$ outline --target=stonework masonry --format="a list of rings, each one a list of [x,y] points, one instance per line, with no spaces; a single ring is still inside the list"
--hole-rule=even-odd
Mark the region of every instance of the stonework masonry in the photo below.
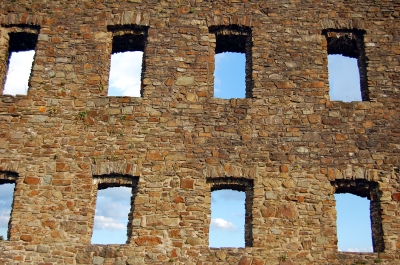
[[[9,240],[0,242],[0,264],[130,264],[192,264],[200,265],[223,264],[400,264],[400,155],[400,2],[395,0],[271,0],[267,1],[239,0],[2,0],[0,4],[0,88],[2,92],[10,52],[27,49],[36,50],[27,96],[0,95],[0,183],[16,183],[9,229]],[[208,248],[209,235],[211,191],[225,188],[246,191],[246,248]],[[370,199],[374,253],[348,253],[338,251],[334,193],[348,192]],[[91,245],[97,190],[111,186],[134,186],[128,228],[128,243],[120,245]],[[141,98],[107,97],[111,53],[131,49],[144,51]],[[246,99],[214,99],[214,54],[225,51],[237,51],[246,53]],[[327,53],[345,54],[358,60],[363,101],[347,103],[329,100]]]

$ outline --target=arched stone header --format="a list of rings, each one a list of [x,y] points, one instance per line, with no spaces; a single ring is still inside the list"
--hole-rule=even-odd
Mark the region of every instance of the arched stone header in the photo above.
[[[111,14],[111,16],[109,20],[107,20],[107,26],[126,25],[132,25],[132,24],[140,26],[149,26],[150,17],[150,13],[140,12],[141,11],[136,12],[128,11],[123,11],[123,12],[115,14]]]
[[[224,15],[226,14],[220,15],[214,15],[214,13],[210,13],[206,15],[207,22],[206,22],[208,27],[217,26],[226,26],[231,25],[244,26],[251,27],[253,18],[251,14],[247,15]]]
[[[0,24],[5,26],[14,25],[34,25],[38,26],[42,25],[44,19],[40,16],[26,13],[10,13],[6,15],[0,15]]]
[[[364,179],[370,181],[378,181],[380,177],[380,176],[385,174],[385,172],[381,172],[377,170],[373,169],[367,169],[359,167],[354,167],[351,165],[347,165],[347,167],[338,169],[339,168],[329,168],[328,170],[328,174],[329,180],[340,180],[344,179],[347,180],[351,180]],[[386,173],[389,174],[391,173]]]
[[[344,19],[339,18],[335,19],[325,19],[321,20],[320,24],[322,29],[357,29],[364,30],[365,28],[365,24],[363,20],[357,19]]]
[[[92,164],[91,170],[93,176],[98,175],[112,175],[110,174],[127,175],[138,176],[140,175],[139,170],[139,168],[137,164],[130,163],[110,162],[97,162],[96,164]]]
[[[256,179],[258,176],[259,172],[257,167],[242,167],[226,163],[227,164],[222,164],[218,166],[205,166],[203,170],[203,176],[206,178],[211,178],[230,177],[237,178]]]

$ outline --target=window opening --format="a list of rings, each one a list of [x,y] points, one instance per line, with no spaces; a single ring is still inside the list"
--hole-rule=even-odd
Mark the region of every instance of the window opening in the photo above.
[[[337,217],[337,227],[338,247],[339,251],[360,252],[373,252],[371,232],[370,209],[370,204],[368,199],[347,193],[343,194],[335,194]]]
[[[369,100],[369,96],[366,66],[366,61],[363,37],[364,35],[364,31],[356,30],[326,30],[323,32],[327,39],[328,64],[329,84],[329,93],[331,100],[335,100],[347,102],[356,101],[365,101]]]
[[[253,191],[253,181],[251,180],[239,178],[231,178],[211,178],[206,181],[210,184],[211,196],[211,214],[209,238],[209,247],[251,247],[253,242],[252,231],[252,217]]]
[[[251,36],[251,31],[249,27],[230,26],[228,27],[211,27],[210,32],[216,35],[215,55],[214,84],[214,97],[229,99],[232,98],[252,98],[252,56],[251,51],[252,47]]]
[[[11,221],[11,214],[13,206],[14,193],[15,189],[15,182],[17,175],[14,173],[10,173],[0,172],[0,240],[9,240],[10,236],[10,231],[9,229]]]
[[[123,176],[119,175],[115,176],[111,175],[105,176],[94,176],[94,183],[98,185],[98,190],[96,202],[96,206],[93,231],[91,242],[93,244],[123,244],[128,243],[132,232],[132,213],[134,209],[134,200],[137,190],[137,178],[133,178],[129,176]]]
[[[118,28],[112,27],[108,29],[113,31],[113,35],[111,61],[109,79],[108,96],[122,96],[141,97],[143,94],[143,82],[142,84],[145,68],[145,53],[144,53],[147,37],[147,28],[138,27],[128,28]]]
[[[245,213],[245,193],[240,191],[230,190],[219,190],[211,192],[211,218],[209,240],[209,247],[244,247],[245,245],[244,239]]]
[[[19,32],[10,32],[9,35],[8,67],[3,92],[3,94],[16,95],[16,94],[27,95],[29,88],[29,81],[31,74],[38,37],[38,34],[33,33]]]
[[[92,238],[92,244],[123,244],[127,242],[127,238],[126,229],[128,221],[128,215],[130,211],[130,206],[131,188],[123,187],[113,187],[100,190],[98,192],[96,203],[96,209],[94,223],[94,228]]]
[[[337,225],[339,248],[340,251],[345,251],[368,252],[373,250],[373,252],[384,252],[384,247],[380,201],[381,193],[378,188],[378,184],[375,182],[359,179],[357,180],[340,180],[332,181],[331,183],[336,189],[335,194],[337,214]],[[357,238],[355,237],[359,237],[358,239],[369,237],[370,239],[363,242],[370,246],[363,245],[359,245],[359,243],[351,243],[359,241],[350,241]],[[355,213],[359,213],[350,221],[349,219],[351,214]],[[355,222],[356,227],[350,228],[349,226],[350,222]],[[358,231],[364,235],[355,234]],[[366,228],[369,223],[370,229]],[[364,232],[359,231],[360,227]]]

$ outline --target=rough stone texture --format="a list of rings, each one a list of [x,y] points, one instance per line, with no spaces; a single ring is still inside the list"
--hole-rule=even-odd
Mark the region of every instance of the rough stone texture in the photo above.
[[[0,184],[16,182],[8,240],[0,243],[0,264],[301,264],[398,264],[400,259],[399,161],[400,145],[399,107],[400,69],[400,1],[341,0],[311,1],[199,0],[181,1],[171,0],[89,1],[1,0],[0,8],[0,91],[6,74],[11,33],[21,33],[18,40],[36,44],[36,53],[27,96],[0,96]],[[347,103],[330,101],[327,66],[328,37],[359,32],[356,45],[365,45],[356,56],[366,60],[363,92],[369,101]],[[90,245],[98,187],[136,185],[130,220],[127,245]],[[246,191],[246,248],[208,248],[208,231],[210,220],[211,189],[227,187]],[[368,197],[371,201],[375,253],[342,253],[337,250],[335,193],[344,191]],[[239,35],[244,28],[246,32],[246,99],[213,99],[214,56],[218,34]],[[144,62],[141,98],[107,97],[109,71],[113,37],[125,34],[137,35],[144,45]],[[27,37],[38,34],[37,42]]]

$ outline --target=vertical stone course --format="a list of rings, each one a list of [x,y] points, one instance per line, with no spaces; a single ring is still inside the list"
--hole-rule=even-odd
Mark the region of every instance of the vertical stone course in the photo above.
[[[175,1],[171,0],[85,1],[25,1],[3,0],[0,4],[0,91],[3,91],[8,65],[10,32],[37,33],[36,55],[26,96],[0,95],[0,184],[12,182],[16,183],[9,232],[9,240],[0,242],[0,264],[253,264],[398,264],[400,259],[399,162],[400,139],[399,120],[400,3],[396,1],[305,1],[205,0]],[[330,101],[327,63],[328,41],[323,32],[355,32],[362,31],[366,65],[365,85],[369,101],[349,102]],[[247,69],[246,99],[219,99],[213,97],[216,42],[215,28],[246,28],[252,32],[246,46],[247,61],[252,63]],[[144,68],[142,75],[142,98],[107,97],[110,62],[115,31],[146,29]],[[246,193],[246,248],[209,248],[211,191],[218,186],[226,188],[243,189]],[[344,191],[367,197],[371,200],[371,213],[375,253],[348,253],[338,251],[334,193]],[[131,211],[127,229],[128,243],[120,245],[91,245],[97,190],[102,187],[120,185],[133,187]]]

